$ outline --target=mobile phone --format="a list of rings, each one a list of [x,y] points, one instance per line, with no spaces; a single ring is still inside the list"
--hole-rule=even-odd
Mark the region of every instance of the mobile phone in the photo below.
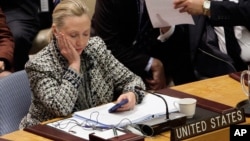
[[[108,113],[112,113],[117,112],[115,111],[123,105],[127,103],[128,103],[128,99],[123,99],[122,101],[118,103],[113,106],[108,110],[110,112]]]

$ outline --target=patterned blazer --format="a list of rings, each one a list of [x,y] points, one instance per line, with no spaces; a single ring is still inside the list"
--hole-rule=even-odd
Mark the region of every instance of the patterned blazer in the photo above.
[[[135,85],[144,88],[146,87],[142,80],[123,65],[116,59],[106,47],[105,43],[98,37],[91,37],[86,48],[81,56],[81,72],[80,74],[69,68],[67,60],[61,55],[59,50],[56,45],[55,41],[51,41],[49,45],[42,50],[26,63],[25,68],[28,74],[31,88],[33,93],[32,98],[32,103],[30,107],[29,112],[22,120],[20,125],[20,129],[29,126],[39,124],[39,123],[56,117],[67,116],[78,110],[82,110],[102,104],[111,102],[117,98],[122,92],[132,91],[136,93],[137,103],[140,103],[145,93],[133,90]]]

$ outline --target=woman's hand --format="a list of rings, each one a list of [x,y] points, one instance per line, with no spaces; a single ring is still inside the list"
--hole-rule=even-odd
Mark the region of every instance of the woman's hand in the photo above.
[[[126,92],[128,93],[121,94],[117,100],[116,104],[117,103],[118,103],[125,99],[129,100],[128,101],[128,103],[127,103],[120,108],[116,110],[119,111],[126,111],[131,110],[135,107],[136,103],[136,98],[135,93],[131,92]]]
[[[70,67],[79,73],[80,71],[80,56],[77,52],[74,46],[67,38],[64,34],[60,32],[56,37],[57,41],[58,47],[62,55],[68,60],[69,66]]]

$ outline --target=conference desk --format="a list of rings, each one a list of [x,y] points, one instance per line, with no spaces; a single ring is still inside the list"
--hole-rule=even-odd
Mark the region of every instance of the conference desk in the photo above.
[[[227,75],[223,75],[225,76],[221,76],[204,80],[194,82],[172,87],[170,88],[177,90],[188,93],[195,96],[222,103],[229,106],[236,107],[237,103],[248,98],[247,97],[242,91],[240,83]],[[197,136],[196,136],[185,140],[188,141],[229,141],[229,127],[228,127],[226,128],[225,128],[214,131]],[[31,133],[21,130],[4,135],[0,138],[11,140],[18,141],[16,140],[35,141],[51,141],[51,140]],[[170,132],[168,131],[153,137],[147,137],[146,136],[145,141],[170,141]],[[250,123],[250,118],[246,118],[246,122],[242,124]]]

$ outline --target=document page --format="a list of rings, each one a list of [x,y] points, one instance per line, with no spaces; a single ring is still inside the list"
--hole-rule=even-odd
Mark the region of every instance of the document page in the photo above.
[[[192,16],[185,12],[186,13],[180,13],[178,9],[174,9],[173,0],[145,0],[147,9],[148,11],[151,22],[154,28],[157,28],[171,26],[182,24],[194,24],[194,22],[192,18]]]
[[[136,105],[134,109],[133,110],[121,112],[111,113],[108,112],[108,109],[114,105],[114,103],[110,103],[106,104],[96,107],[81,111],[75,112],[73,115],[73,117],[88,121],[95,122],[104,126],[111,127],[113,126],[118,127],[122,127],[129,124],[134,123],[140,122],[146,120],[148,120],[155,117],[161,116],[166,114],[166,106],[163,100],[157,96],[150,94],[146,94],[141,104]],[[174,107],[173,101],[179,100],[179,98],[172,97],[164,95],[160,95],[167,101],[169,113],[170,112],[174,112],[178,110]]]

